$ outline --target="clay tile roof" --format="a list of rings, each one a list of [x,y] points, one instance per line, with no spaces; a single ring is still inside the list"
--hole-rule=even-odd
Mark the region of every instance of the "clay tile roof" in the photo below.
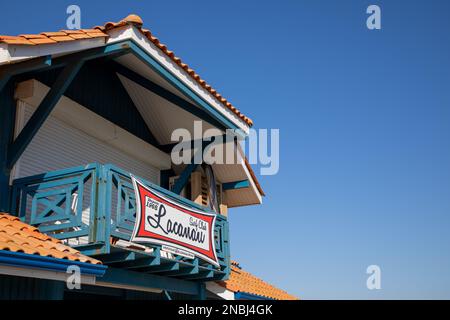
[[[236,115],[248,125],[252,126],[254,122],[243,114],[213,88],[209,85],[192,69],[186,64],[163,44],[152,34],[150,30],[142,28],[143,24],[143,20],[137,15],[131,14],[119,22],[108,22],[101,26],[97,26],[92,29],[85,29],[77,30],[77,35],[73,34],[73,31],[62,30],[58,32],[44,32],[39,35],[21,35],[16,37],[4,36],[0,36],[0,43],[5,43],[13,45],[31,45],[48,44],[66,41],[73,41],[90,38],[108,37],[107,31],[129,25],[135,26],[142,34],[188,74],[203,88],[211,94],[222,104]],[[44,36],[44,38],[39,37]]]
[[[236,292],[241,292],[260,296],[272,299],[279,300],[298,300],[298,298],[282,290],[275,287],[251,274],[241,268],[237,262],[233,261],[231,263],[231,271],[229,280],[219,282],[220,285],[231,291]]]
[[[0,43],[4,43],[14,45],[31,45],[52,44],[56,43],[61,42],[73,41],[81,39],[98,38],[104,38],[109,36],[97,29],[89,29],[87,30],[63,30],[55,32],[43,32],[39,34],[22,34],[18,36],[4,36],[0,35]]]
[[[61,241],[41,233],[38,229],[23,222],[18,218],[4,213],[0,213],[0,250],[4,250],[24,253],[69,260],[93,264],[101,264],[101,261],[89,257],[82,254],[77,250],[63,244]]]

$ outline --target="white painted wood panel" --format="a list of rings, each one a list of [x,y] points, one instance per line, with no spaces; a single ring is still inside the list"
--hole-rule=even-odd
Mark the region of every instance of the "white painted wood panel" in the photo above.
[[[83,165],[94,162],[105,164],[111,163],[123,169],[159,185],[159,170],[91,136],[61,121],[51,114],[42,127],[38,132],[19,160],[18,167],[15,173],[15,177],[22,177],[62,169]],[[19,109],[23,108],[24,124],[30,118],[35,108],[19,100]]]

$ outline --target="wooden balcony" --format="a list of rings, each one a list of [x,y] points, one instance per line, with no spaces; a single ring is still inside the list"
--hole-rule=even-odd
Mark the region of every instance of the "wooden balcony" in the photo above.
[[[37,227],[43,232],[61,240],[85,254],[99,259],[106,265],[114,268],[127,269],[138,272],[155,274],[188,280],[214,281],[227,279],[230,271],[228,222],[225,216],[216,213],[214,232],[215,247],[219,263],[218,267],[198,258],[191,259],[163,251],[160,245],[150,244],[138,244],[130,242],[131,234],[134,229],[136,200],[130,174],[115,166],[93,163],[87,165],[13,180],[11,213],[19,217],[25,222]],[[208,209],[143,179],[139,179],[143,183],[179,204],[206,212]]]

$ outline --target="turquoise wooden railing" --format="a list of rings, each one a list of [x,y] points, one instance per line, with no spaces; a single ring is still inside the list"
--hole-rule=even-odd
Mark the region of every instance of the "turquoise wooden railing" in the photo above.
[[[106,256],[111,253],[111,239],[121,239],[129,242],[134,225],[136,201],[132,184],[130,173],[109,164],[105,165],[93,163],[88,165],[56,171],[18,179],[13,182],[12,191],[12,213],[31,225],[38,227],[40,231],[54,237],[65,241],[86,254]],[[227,279],[230,269],[228,223],[225,216],[217,214],[214,232],[215,238],[215,245],[220,265],[218,269],[196,259],[191,262],[185,261],[183,257],[174,256],[174,260],[187,264],[202,265],[205,270],[214,270],[213,279]],[[177,202],[184,205],[208,212],[206,208],[141,178],[138,178],[144,183]],[[160,255],[160,245],[148,245],[154,249],[154,254]]]

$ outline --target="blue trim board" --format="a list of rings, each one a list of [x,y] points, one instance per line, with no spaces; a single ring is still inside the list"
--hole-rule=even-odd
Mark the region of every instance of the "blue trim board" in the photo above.
[[[0,265],[5,265],[23,268],[31,268],[49,271],[66,272],[68,267],[75,265],[79,267],[82,274],[91,275],[98,277],[102,277],[105,273],[107,266],[87,263],[76,261],[41,256],[39,255],[33,255],[19,252],[15,252],[3,250],[0,250]]]
[[[222,184],[222,188],[224,191],[238,189],[247,188],[251,185],[250,184],[249,180],[241,180],[239,181],[230,182],[224,183]]]
[[[234,296],[235,298],[235,300],[275,300],[264,296],[254,294],[243,292],[235,292]]]

